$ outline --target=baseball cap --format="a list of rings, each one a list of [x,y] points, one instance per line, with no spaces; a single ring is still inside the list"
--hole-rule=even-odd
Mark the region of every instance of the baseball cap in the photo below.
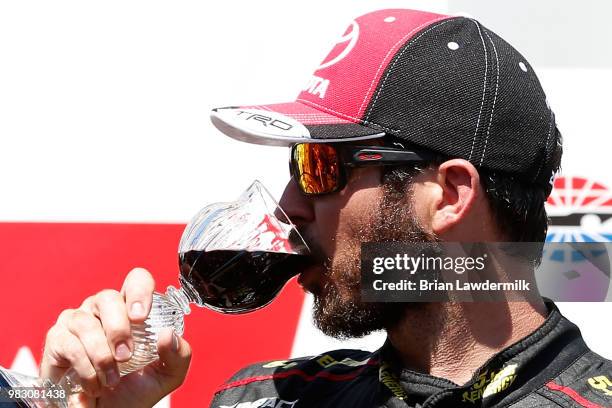
[[[286,146],[296,143],[318,143],[362,140],[390,135],[422,148],[426,148],[451,157],[464,158],[475,165],[516,175],[528,182],[544,185],[549,193],[554,171],[553,151],[560,138],[553,111],[548,106],[545,94],[533,69],[524,57],[508,43],[474,19],[406,9],[384,9],[365,14],[352,21],[294,102],[217,108],[211,111],[211,120],[218,129],[232,138],[251,143]]]

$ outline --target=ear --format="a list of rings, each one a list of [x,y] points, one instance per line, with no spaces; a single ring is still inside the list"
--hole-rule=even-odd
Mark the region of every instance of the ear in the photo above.
[[[439,188],[437,189],[439,193],[433,203],[432,214],[433,214],[431,227],[434,233],[438,235],[447,231],[465,219],[473,208],[477,199],[482,193],[478,171],[470,162],[462,159],[452,159],[441,164],[438,168],[436,180]]]

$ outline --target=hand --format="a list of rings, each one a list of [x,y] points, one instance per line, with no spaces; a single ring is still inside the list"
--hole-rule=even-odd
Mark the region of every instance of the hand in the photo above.
[[[129,360],[133,349],[130,327],[130,323],[142,323],[150,311],[155,283],[150,273],[144,269],[136,268],[127,275],[120,292],[107,289],[87,298],[78,309],[67,309],[60,314],[55,324],[47,333],[41,367],[41,377],[58,382],[69,368],[75,368],[77,380],[83,386],[84,392],[70,397],[70,407],[110,407],[114,408],[133,407],[150,407],[183,383],[190,363],[191,349],[188,343],[169,329],[160,333],[158,340],[159,359],[142,370],[119,378],[117,363]]]

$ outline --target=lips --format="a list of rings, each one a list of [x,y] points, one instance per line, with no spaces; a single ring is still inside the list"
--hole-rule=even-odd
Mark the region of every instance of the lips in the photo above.
[[[324,276],[324,266],[320,264],[313,264],[315,263],[305,266],[298,276],[298,283],[302,286],[305,291],[312,293],[317,293],[319,288],[321,287],[321,281]]]
[[[298,270],[298,276],[297,280],[304,290],[311,293],[316,294],[322,286],[322,280],[325,279],[326,266],[325,265],[327,257],[315,238],[308,229],[304,228],[300,232],[310,247],[310,254],[301,260],[303,261]]]

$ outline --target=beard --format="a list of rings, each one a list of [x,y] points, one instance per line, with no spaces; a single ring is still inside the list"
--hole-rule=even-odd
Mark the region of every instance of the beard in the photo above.
[[[362,302],[360,293],[361,281],[361,242],[440,242],[437,237],[427,232],[421,227],[404,195],[395,194],[391,191],[385,191],[379,207],[379,214],[373,214],[367,226],[356,232],[354,239],[343,241],[343,247],[338,249],[334,257],[325,264],[325,276],[324,283],[313,290],[314,300],[313,318],[316,327],[325,334],[340,339],[361,337],[375,331],[392,327],[400,322],[408,308],[416,309],[425,305],[420,303],[374,302]]]

